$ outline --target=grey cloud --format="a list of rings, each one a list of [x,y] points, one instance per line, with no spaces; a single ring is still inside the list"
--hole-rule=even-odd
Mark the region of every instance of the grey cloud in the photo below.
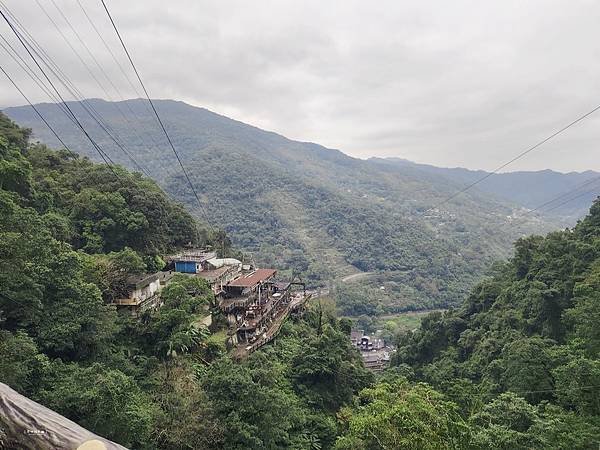
[[[153,97],[180,99],[297,139],[318,142],[358,157],[396,156],[439,165],[492,169],[600,102],[600,3],[592,1],[519,1],[485,2],[464,0],[412,2],[382,1],[241,1],[153,0],[113,1],[108,2]],[[510,170],[551,168],[564,171],[600,169],[597,151],[600,115],[576,127],[552,143],[511,166]],[[32,0],[4,0],[56,58],[86,95],[104,97]],[[85,20],[74,0],[56,0],[81,33],[126,97],[135,96]],[[120,48],[97,0],[82,0],[116,52]],[[47,101],[8,60],[6,64],[36,101]],[[0,96],[1,105],[23,104],[7,83]],[[50,0],[41,0],[47,9],[59,20]],[[8,37],[8,30],[2,25],[0,32]],[[123,66],[127,68],[123,53],[119,52]]]

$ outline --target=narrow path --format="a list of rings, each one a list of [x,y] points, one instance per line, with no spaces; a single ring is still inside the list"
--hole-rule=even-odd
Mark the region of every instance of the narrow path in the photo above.
[[[341,278],[341,281],[344,282],[355,281],[362,278],[367,277],[374,274],[376,272],[361,272],[353,274]]]

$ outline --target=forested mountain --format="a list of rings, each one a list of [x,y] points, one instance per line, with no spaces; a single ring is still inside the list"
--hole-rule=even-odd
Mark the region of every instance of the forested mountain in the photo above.
[[[524,449],[529,448],[597,448],[600,442],[600,201],[596,201],[589,214],[572,229],[520,239],[515,245],[515,256],[505,264],[498,266],[493,276],[480,283],[460,307],[444,314],[434,313],[424,320],[419,330],[401,336],[395,363],[398,370],[413,379],[429,383],[452,399],[475,428],[474,442],[482,448]]]
[[[532,448],[595,449],[600,443],[600,296],[600,202],[595,203],[589,215],[573,229],[520,239],[515,246],[515,256],[478,285],[459,308],[427,317],[417,331],[401,335],[393,367],[376,378],[364,368],[348,337],[352,321],[335,318],[333,305],[325,301],[311,302],[305,315],[286,322],[278,339],[238,363],[229,357],[219,336],[194,325],[199,310],[215,301],[209,287],[197,278],[175,278],[160,294],[164,304],[158,311],[146,313],[138,320],[117,313],[102,297],[122,281],[122,275],[160,267],[160,256],[187,242],[206,244],[213,237],[149,180],[116,167],[118,178],[105,166],[28,142],[28,133],[0,116],[0,381],[98,434],[131,448],[142,449],[367,449],[528,449]],[[0,419],[0,446],[7,444]]]
[[[529,232],[554,228],[535,215],[521,217],[521,208],[476,192],[469,192],[434,210],[427,210],[458,188],[459,184],[422,171],[373,164],[315,144],[292,141],[280,136],[180,102],[164,100],[155,103],[188,170],[210,220],[223,227],[241,249],[252,252],[258,262],[299,271],[312,283],[321,283],[355,271],[380,271],[397,285],[396,295],[382,302],[381,312],[393,312],[407,309],[456,304],[494,259],[507,256],[511,250],[508,243]],[[157,182],[201,217],[193,196],[145,101],[133,100],[116,104],[98,100],[88,101],[136,158]],[[92,148],[55,104],[43,104],[38,107],[71,148],[92,158],[97,158]],[[131,162],[83,112],[78,104],[71,104],[85,126],[116,162],[134,169]],[[33,128],[35,137],[53,146],[59,145],[28,107],[6,109],[6,113],[20,124]],[[125,122],[116,107],[133,111],[142,125],[140,129]]]
[[[28,132],[15,126],[0,113],[0,382],[100,435],[132,449],[216,449],[331,448],[337,436],[335,413],[373,380],[347,338],[348,324],[338,321],[328,309],[320,307],[306,313],[303,320],[286,324],[276,347],[253,354],[245,363],[236,363],[226,355],[220,328],[215,335],[195,323],[199,313],[215,302],[211,288],[200,278],[177,276],[160,293],[163,306],[157,311],[145,311],[139,320],[120,314],[103,300],[108,290],[118,288],[124,277],[163,267],[160,257],[184,244],[208,244],[205,229],[178,205],[169,200],[154,182],[116,166],[117,177],[105,166],[39,145],[28,145]],[[0,415],[0,449],[24,448],[5,434],[7,417]]]
[[[581,218],[588,212],[589,206],[596,197],[600,189],[600,173],[592,171],[563,173],[547,170],[539,171],[521,171],[493,174],[484,181],[477,185],[476,189],[486,193],[492,194],[500,198],[528,208],[535,208],[574,189],[573,195],[566,196],[555,202],[550,203],[543,209],[548,215],[560,217],[572,221]],[[406,169],[411,168],[446,178],[466,186],[490,173],[480,170],[470,170],[462,168],[443,168],[430,165],[414,163],[400,158],[371,158],[371,161],[377,164],[392,165]]]

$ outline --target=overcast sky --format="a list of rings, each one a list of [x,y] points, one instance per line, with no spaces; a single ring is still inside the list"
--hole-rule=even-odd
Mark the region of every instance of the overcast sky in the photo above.
[[[600,2],[592,0],[536,1],[426,1],[224,0],[106,0],[152,97],[182,100],[298,140],[317,142],[357,157],[394,156],[435,165],[493,169],[600,103]],[[549,168],[562,171],[599,169],[600,112],[511,166],[507,170]],[[59,63],[86,96],[107,98],[34,0],[2,0]],[[55,0],[126,98],[136,96],[74,0]],[[80,0],[126,69],[130,71],[99,0]],[[115,100],[120,98],[97,70],[50,0],[38,0],[90,65]],[[2,63],[35,101],[48,101],[0,49]],[[0,77],[0,106],[23,105],[23,101],[5,79]],[[10,38],[10,29],[2,22],[0,34]]]

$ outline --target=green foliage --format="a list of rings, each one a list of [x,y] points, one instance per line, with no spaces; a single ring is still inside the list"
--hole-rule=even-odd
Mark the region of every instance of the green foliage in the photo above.
[[[66,365],[56,362],[49,370],[45,381],[49,385],[38,392],[38,398],[42,403],[68,417],[77,418],[80,424],[93,430],[101,435],[110,437],[128,447],[139,448],[152,448],[152,433],[158,422],[162,417],[162,411],[140,388],[134,379],[118,370],[110,369],[100,364],[93,364],[88,367],[82,367],[76,364]]]
[[[335,449],[358,449],[373,450],[385,448],[396,449],[460,449],[468,447],[470,436],[470,429],[460,416],[456,405],[444,399],[444,396],[423,384],[411,385],[403,379],[392,383],[383,382],[361,391],[354,408],[344,408],[340,413],[342,425],[345,431],[336,443]]]
[[[217,360],[201,378],[203,387],[216,413],[220,417],[227,432],[222,448],[280,448],[321,449],[332,448],[337,432],[334,414],[339,407],[351,403],[353,395],[373,382],[373,376],[363,368],[358,355],[351,349],[348,338],[341,329],[343,325],[316,304],[311,306],[304,319],[294,323],[287,323],[275,344],[266,347],[251,355],[246,361],[235,363],[228,358]]]
[[[600,284],[600,201],[596,201],[588,215],[574,229],[551,233],[545,237],[536,236],[520,239],[515,245],[515,256],[506,264],[497,267],[493,276],[476,287],[460,308],[443,313],[434,313],[422,321],[419,330],[401,335],[394,364],[414,366],[416,379],[429,382],[459,404],[474,429],[475,448],[596,448],[599,444],[598,423],[600,419],[600,380],[599,349],[600,299],[598,295]]]
[[[348,335],[326,324],[322,334],[306,341],[304,350],[293,359],[291,368],[299,392],[310,403],[323,409],[335,411],[342,405],[350,401],[354,392],[358,391],[362,387],[373,382],[370,373],[364,371],[362,363],[350,345]]]
[[[0,380],[17,390],[22,391],[31,390],[37,383],[43,367],[47,364],[47,357],[39,352],[38,348],[34,340],[23,331],[19,331],[14,334],[5,330],[0,330]]]
[[[176,308],[165,307],[163,317],[153,317],[146,321],[149,328],[161,331],[153,342],[140,344],[139,324],[117,314],[104,300],[110,300],[123,294],[129,276],[162,267],[163,263],[158,253],[174,250],[182,244],[206,242],[201,229],[181,207],[172,203],[153,182],[117,168],[126,185],[117,184],[107,168],[70,156],[64,152],[53,152],[40,145],[28,145],[29,131],[20,129],[0,114],[0,381],[5,383],[95,432],[133,448],[182,448],[177,440],[187,435],[183,432],[170,439],[163,438],[161,424],[174,422],[185,409],[182,394],[163,396],[163,389],[175,390],[181,383],[174,375],[173,362],[163,363],[154,356],[169,346],[179,353],[203,341],[203,331],[192,327],[193,313],[209,301],[206,283],[182,280],[184,294]],[[160,387],[155,384],[155,374],[164,372],[172,374]],[[192,370],[187,369],[178,379],[191,378]]]
[[[524,234],[551,228],[536,217],[508,220],[519,208],[473,189],[444,206],[447,211],[429,210],[462,184],[410,167],[401,167],[356,159],[315,144],[296,142],[183,103],[165,100],[156,102],[197,191],[201,193],[202,208],[210,219],[228,232],[235,246],[253,254],[257,263],[299,273],[312,285],[324,285],[356,270],[381,272],[382,281],[393,283],[387,296],[367,297],[370,287],[358,293],[362,298],[342,310],[349,315],[398,312],[413,308],[442,308],[458,304],[496,258],[509,256],[511,241]],[[132,153],[167,191],[201,215],[200,208],[172,154],[153,151],[143,146],[120,117],[114,115],[114,105],[100,100],[89,100],[118,133]],[[94,249],[96,236],[106,236],[105,230],[115,230],[114,240],[129,226],[154,231],[153,216],[144,214],[150,226],[128,212],[112,211],[123,191],[113,184],[101,193],[114,193],[115,197],[103,199],[110,222],[93,223],[88,218],[91,212],[87,208],[78,230],[82,240]],[[98,158],[79,133],[74,132],[55,105],[41,105],[43,112],[62,124],[67,140],[79,153]],[[28,108],[10,108],[9,113],[21,123],[31,126],[42,140],[59,145]],[[153,120],[142,100],[132,100],[127,103],[143,119]],[[124,155],[117,151],[110,157],[124,165],[132,164]],[[226,242],[216,237],[217,249],[228,251]],[[353,310],[358,304],[367,305],[374,300],[373,309]],[[139,252],[139,246],[129,241],[128,246]],[[168,235],[157,229],[156,236]]]
[[[599,442],[598,435],[600,422],[595,418],[579,416],[553,405],[543,404],[537,407],[530,404],[524,399],[512,393],[504,393],[483,407],[481,411],[471,417],[470,422],[473,431],[472,438],[472,447],[478,449],[529,449],[533,448],[578,449],[589,449],[596,448]]]
[[[86,159],[73,159],[69,154],[53,152],[42,146],[36,145],[28,148],[26,155],[32,169],[31,174],[35,180],[34,187],[38,191],[31,196],[30,203],[43,213],[50,212],[61,215],[68,219],[69,242],[77,249],[81,248],[88,253],[107,253],[128,247],[144,255],[156,256],[190,243],[200,245],[206,241],[208,235],[181,206],[172,202],[155,183],[136,174],[135,175],[118,168],[119,181],[106,166],[92,163]]]

